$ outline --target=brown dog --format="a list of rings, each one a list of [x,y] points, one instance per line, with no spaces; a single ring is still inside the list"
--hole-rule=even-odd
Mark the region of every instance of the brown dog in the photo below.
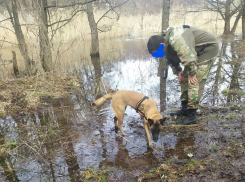
[[[152,147],[152,143],[148,128],[149,125],[150,130],[151,128],[153,139],[157,143],[160,130],[160,125],[164,125],[163,124],[166,119],[161,115],[160,114],[158,110],[157,103],[153,100],[147,97],[140,93],[134,91],[124,90],[120,90],[113,93],[109,93],[98,99],[93,102],[93,105],[98,106],[102,105],[107,99],[112,99],[111,104],[112,107],[115,114],[114,120],[116,133],[117,132],[119,127],[119,129],[123,135],[126,135],[122,129],[122,125],[125,111],[127,106],[128,105],[135,109],[140,114],[144,117],[144,126],[148,141],[150,147]]]

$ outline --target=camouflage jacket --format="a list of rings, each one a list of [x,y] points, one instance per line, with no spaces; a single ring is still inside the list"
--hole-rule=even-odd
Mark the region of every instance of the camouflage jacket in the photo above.
[[[165,31],[161,34],[164,36],[165,40],[164,52],[166,56],[168,65],[170,65],[172,69],[174,74],[178,75],[178,74],[182,69],[179,64],[182,63],[184,67],[188,70],[188,74],[192,76],[196,74],[197,68],[197,64],[211,59],[211,58],[216,56],[217,50],[212,54],[203,54],[204,48],[210,45],[217,45],[218,42],[215,36],[203,30],[193,27],[186,25],[175,28],[170,27]]]

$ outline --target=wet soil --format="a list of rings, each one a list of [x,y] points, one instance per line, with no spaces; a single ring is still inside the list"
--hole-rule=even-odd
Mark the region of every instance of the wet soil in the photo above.
[[[173,155],[168,156],[168,159],[161,165],[157,176],[155,172],[144,176],[142,181],[154,181],[154,179],[160,180],[159,176],[161,176],[163,181],[233,181],[244,181],[245,179],[244,171],[245,167],[244,163],[245,161],[245,156],[244,137],[245,127],[244,122],[245,112],[244,107],[234,111],[232,107],[227,109],[227,112],[223,113],[217,108],[203,108],[205,112],[198,117],[199,124],[192,126],[174,126],[173,128],[178,131],[178,143],[170,153]],[[185,139],[193,143],[190,145],[184,143]],[[180,153],[187,158],[181,159]]]
[[[234,87],[230,89],[232,79],[223,77],[217,88],[216,76],[211,75],[207,82],[203,98],[200,104],[197,124],[188,126],[176,126],[175,122],[178,118],[170,117],[169,113],[179,108],[180,87],[170,69],[168,79],[164,81],[159,77],[159,62],[148,55],[141,52],[140,55],[134,54],[122,61],[101,64],[99,59],[91,60],[94,65],[79,69],[79,87],[71,92],[69,96],[63,97],[44,96],[40,97],[41,105],[34,110],[21,110],[10,113],[0,118],[0,181],[130,181],[241,181],[245,181],[245,124],[244,95],[228,92],[231,96],[222,94],[223,90],[239,90]],[[124,117],[123,129],[128,135],[123,137],[120,132],[116,133],[114,129],[113,112],[108,101],[98,108],[92,106],[91,102],[109,91],[109,90],[126,89],[138,91],[156,100],[162,115],[166,116],[167,120],[162,128],[158,141],[153,143],[153,148],[148,148],[142,118],[132,108],[128,107]],[[19,91],[12,100],[13,105],[25,106],[25,95]],[[162,89],[166,83],[166,101],[162,96]],[[140,48],[146,42],[135,42],[135,47]],[[235,83],[244,83],[240,76]],[[5,102],[7,97],[0,97],[1,102]],[[239,84],[240,91],[243,90],[243,84]],[[214,74],[218,64],[214,65]],[[229,66],[228,72],[233,73]],[[239,66],[241,73],[243,67]]]
[[[131,108],[127,108],[123,126],[124,130],[128,135],[124,137],[119,133],[114,132],[113,114],[108,101],[99,109],[91,107],[83,101],[69,98],[49,99],[49,107],[40,112],[23,112],[7,116],[0,119],[1,127],[2,145],[15,141],[17,145],[1,153],[1,178],[7,181],[49,181],[54,179],[60,181],[100,181],[128,181],[200,181],[244,181],[245,161],[244,135],[245,131],[245,108],[241,106],[217,107],[204,107],[200,109],[197,124],[188,126],[175,126],[174,121],[180,119],[169,117],[162,129],[158,142],[154,142],[153,149],[147,147],[147,142],[141,117]],[[162,115],[168,115],[165,111]]]

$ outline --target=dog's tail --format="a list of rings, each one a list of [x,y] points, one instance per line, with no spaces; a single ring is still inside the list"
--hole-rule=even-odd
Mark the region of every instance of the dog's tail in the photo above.
[[[113,95],[115,92],[113,93],[109,93],[98,99],[94,101],[93,101],[92,105],[95,106],[99,106],[103,104],[107,99],[111,99]]]

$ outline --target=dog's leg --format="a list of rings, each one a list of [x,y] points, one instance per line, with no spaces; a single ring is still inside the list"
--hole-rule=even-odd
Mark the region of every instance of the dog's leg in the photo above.
[[[124,132],[122,129],[122,124],[123,122],[124,112],[122,116],[121,114],[118,118],[117,116],[118,120],[118,127],[121,132],[124,136],[128,135],[125,133]]]
[[[118,126],[117,122],[118,120],[116,116],[114,118],[115,130],[115,132],[118,133]]]
[[[123,135],[128,135],[122,130],[122,126],[124,115],[125,110],[126,106],[124,105],[117,105],[119,104],[112,101],[112,105],[111,103],[114,112],[116,116],[114,118],[115,130],[118,130],[119,129]]]
[[[149,146],[150,147],[152,148],[153,145],[152,142],[148,128],[147,123],[147,122],[144,117],[144,128],[146,133]]]
[[[118,119],[115,115],[114,120],[115,128],[115,132],[118,133],[118,122],[117,124]],[[125,106],[125,111],[127,107],[128,106]],[[114,112],[115,114],[115,111]]]

